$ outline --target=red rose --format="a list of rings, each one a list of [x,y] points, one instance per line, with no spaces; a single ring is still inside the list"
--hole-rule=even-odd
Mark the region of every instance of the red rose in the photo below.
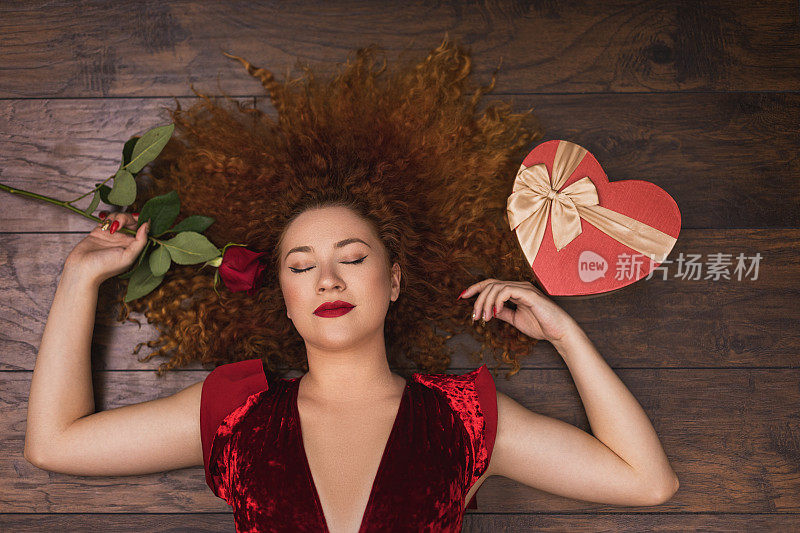
[[[227,288],[234,292],[246,290],[249,295],[255,294],[263,280],[263,272],[267,267],[259,261],[259,257],[266,254],[266,252],[254,252],[242,246],[230,246],[225,249],[222,262],[218,268],[219,274]]]

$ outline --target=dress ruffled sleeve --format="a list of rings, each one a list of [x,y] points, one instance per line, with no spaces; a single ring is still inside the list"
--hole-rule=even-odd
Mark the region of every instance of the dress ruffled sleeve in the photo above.
[[[468,468],[467,491],[486,471],[490,461],[496,436],[497,424],[497,402],[495,381],[485,364],[477,369],[464,375],[469,376],[474,388],[475,409],[467,409],[464,414],[464,422],[471,440],[471,456],[467,458],[472,468]],[[467,506],[468,509],[477,509],[477,495],[474,495]]]
[[[487,470],[494,445],[497,427],[497,407],[495,381],[485,364],[472,371],[460,375],[450,374],[428,374],[418,378],[444,393],[451,407],[462,421],[466,435],[466,443],[464,455],[464,490],[465,494]],[[465,508],[470,509],[477,509],[477,499],[475,495]]]
[[[209,373],[203,382],[201,394],[200,417],[201,439],[206,483],[215,495],[232,505],[231,489],[232,483],[232,470],[226,457],[225,446],[231,435],[231,424],[224,424],[246,401],[249,396],[268,389],[268,383],[261,358],[242,361],[221,365]]]

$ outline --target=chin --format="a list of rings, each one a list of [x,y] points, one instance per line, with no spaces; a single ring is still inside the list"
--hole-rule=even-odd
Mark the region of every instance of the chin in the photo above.
[[[361,328],[349,328],[338,325],[334,326],[330,326],[313,328],[308,336],[303,335],[303,337],[308,339],[315,345],[324,348],[334,350],[348,347],[356,343],[370,335],[370,330]]]

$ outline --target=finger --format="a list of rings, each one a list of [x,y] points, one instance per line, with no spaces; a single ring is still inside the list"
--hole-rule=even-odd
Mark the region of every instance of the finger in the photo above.
[[[117,230],[113,233],[116,234],[122,227],[126,227],[130,229],[136,229],[136,223],[133,218],[129,213],[115,212],[107,216],[100,224],[101,227],[103,222],[108,222],[109,224],[105,231],[110,234],[110,226],[114,221],[118,221]]]
[[[136,230],[138,225],[137,218],[132,215],[134,214],[128,213],[119,213],[120,216],[117,218],[120,222],[121,226],[129,229]]]
[[[501,320],[513,325],[514,323],[514,316],[516,311],[510,308],[511,307],[501,306],[497,311],[494,318]]]
[[[483,287],[473,306],[473,320],[482,320],[486,321],[487,317],[486,318],[485,310],[488,293],[490,292],[491,288],[496,281],[492,279],[491,281],[485,280],[489,283],[483,283]],[[491,314],[491,303],[489,309],[489,314]]]
[[[103,217],[92,230],[90,234],[103,239],[104,241],[108,238],[110,234],[109,230],[114,221],[114,212]]]
[[[523,285],[509,287],[508,291],[501,293],[497,296],[505,301],[510,301],[518,307],[523,306],[530,308],[541,308],[542,304],[547,305],[549,299],[533,286],[527,283]]]
[[[108,227],[107,233],[110,235],[115,235],[119,234],[124,236],[132,241],[134,238],[125,233],[120,233],[119,229],[126,228],[134,231],[138,228],[138,224],[131,213],[118,212],[111,215],[106,219],[112,223],[117,222],[116,228],[112,234],[111,231],[111,226]]]
[[[133,224],[132,223],[132,228],[137,229],[140,223],[139,218],[139,213],[134,211],[131,215]]]
[[[460,298],[468,298],[473,296],[477,294],[489,283],[493,281],[498,281],[493,278],[488,278],[467,287],[464,291],[460,296]]]
[[[115,213],[106,218],[112,222],[108,227],[108,234],[111,236],[116,235],[119,230],[123,225],[123,220],[121,220],[121,213]]]
[[[513,319],[515,311],[509,307],[505,306],[505,302],[510,301],[514,302],[515,300],[519,301],[515,296],[515,294],[520,288],[507,285],[500,289],[495,295],[494,303],[496,311],[495,314],[495,318],[505,321],[513,325]]]
[[[507,286],[508,282],[498,282],[489,286],[487,290],[485,290],[485,299],[481,309],[483,318],[487,322],[492,319],[498,306],[498,294]]]
[[[100,220],[92,229],[90,232],[92,234],[96,234],[105,231],[101,229],[105,226],[107,227],[106,220]]]
[[[131,262],[139,256],[146,244],[148,239],[147,235],[150,225],[149,221],[141,225],[136,231],[136,235],[133,239],[131,244],[128,245],[123,253],[126,257],[127,260]]]

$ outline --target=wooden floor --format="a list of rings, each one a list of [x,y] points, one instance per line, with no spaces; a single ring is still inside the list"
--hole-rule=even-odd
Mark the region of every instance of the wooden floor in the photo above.
[[[692,280],[670,263],[666,279],[643,280],[606,297],[563,303],[647,411],[682,484],[671,501],[658,507],[624,508],[556,497],[499,477],[490,478],[478,492],[479,510],[466,513],[464,531],[598,530],[800,530],[800,166],[800,15],[797,1],[561,2],[506,1],[419,3],[397,10],[394,2],[272,2],[259,8],[247,2],[45,2],[38,0],[0,4],[0,182],[66,200],[77,197],[116,170],[123,141],[165,121],[173,96],[186,103],[193,99],[190,83],[203,92],[228,94],[269,108],[260,84],[223,50],[280,73],[293,72],[297,57],[326,73],[356,48],[376,41],[392,53],[408,45],[423,54],[440,43],[445,31],[473,49],[475,79],[486,84],[502,56],[500,76],[492,98],[511,100],[519,111],[533,106],[546,130],[545,139],[568,139],[593,151],[611,179],[646,179],[669,191],[681,208],[683,229],[669,259],[695,255],[704,268],[717,253],[735,263],[738,255],[761,257],[757,274],[716,278],[704,269]],[[0,527],[4,531],[82,530],[233,531],[231,509],[206,488],[202,467],[120,479],[70,476],[40,471],[22,458],[30,377],[65,255],[94,225],[60,207],[0,194]],[[196,366],[156,379],[157,360],[142,365],[131,352],[136,343],[157,337],[155,327],[119,324],[98,313],[92,348],[97,410],[163,397],[204,378],[208,371]],[[535,411],[590,429],[568,369],[548,343],[539,343],[513,380],[496,377],[498,389]],[[451,371],[459,373],[475,368],[463,346]],[[99,309],[109,301],[101,288]]]

